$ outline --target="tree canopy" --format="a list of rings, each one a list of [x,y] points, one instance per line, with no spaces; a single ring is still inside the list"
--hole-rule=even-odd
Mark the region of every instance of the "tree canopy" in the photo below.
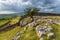
[[[27,8],[23,11],[25,11],[25,15],[29,16],[33,16],[33,15],[38,13],[40,10],[39,8]]]

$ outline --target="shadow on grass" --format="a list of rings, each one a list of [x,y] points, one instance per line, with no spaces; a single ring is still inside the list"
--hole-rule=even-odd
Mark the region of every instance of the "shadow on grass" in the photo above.
[[[17,26],[18,26],[18,23],[12,25],[10,25],[5,28],[2,28],[0,31],[0,33],[5,32],[6,32],[13,29]]]

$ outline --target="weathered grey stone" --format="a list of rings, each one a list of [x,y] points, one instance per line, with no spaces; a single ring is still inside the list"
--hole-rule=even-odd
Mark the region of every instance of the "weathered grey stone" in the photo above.
[[[27,24],[28,23],[24,20],[23,20],[21,21],[20,22],[20,26],[23,26]]]
[[[43,26],[44,29],[48,28],[46,27],[48,26]]]
[[[41,19],[38,19],[37,22],[41,21]]]
[[[36,28],[36,31],[40,31],[40,26],[42,25],[38,25]]]
[[[13,37],[12,40],[18,40],[16,39],[20,38],[20,33],[17,33],[16,36]]]
[[[48,26],[47,29],[47,31],[51,31],[53,28],[50,26]]]
[[[24,20],[22,25],[26,25],[28,23],[25,21]]]
[[[34,18],[34,22],[35,21],[39,18]]]
[[[41,36],[46,35],[45,31],[39,31],[39,37],[43,37]]]
[[[30,23],[33,19],[29,17],[27,18],[29,18],[28,23]]]
[[[29,20],[27,21],[24,19],[20,21],[20,26],[25,26],[26,24],[31,22],[32,20],[32,18],[28,17]]]
[[[40,40],[43,40],[43,37],[41,37]]]
[[[54,33],[51,33],[47,34],[47,37],[50,38],[54,37]]]
[[[42,35],[46,35],[46,34],[44,26],[38,25],[36,28],[37,35],[40,37],[44,36]]]
[[[40,31],[46,31],[44,30],[48,27],[46,26],[42,26],[40,25],[35,28]]]
[[[24,27],[24,32],[26,29],[26,27]]]
[[[22,32],[24,31],[20,31],[20,34],[24,33]]]
[[[31,28],[37,25],[37,24],[34,20],[34,22],[28,24],[29,28]]]

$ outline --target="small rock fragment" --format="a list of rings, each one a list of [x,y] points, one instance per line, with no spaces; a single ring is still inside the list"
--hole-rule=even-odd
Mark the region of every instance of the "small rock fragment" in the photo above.
[[[40,40],[43,40],[43,38],[40,38]]]
[[[47,34],[47,37],[50,38],[54,37],[54,33],[51,33]]]

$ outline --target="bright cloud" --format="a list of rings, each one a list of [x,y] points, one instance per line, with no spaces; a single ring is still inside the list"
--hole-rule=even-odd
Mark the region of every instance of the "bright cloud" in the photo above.
[[[7,0],[3,1],[5,0],[0,0],[0,4],[3,5],[4,4],[8,6],[9,5],[11,5],[14,6],[12,5],[19,6],[29,5],[33,4],[29,1],[24,2],[23,0]]]
[[[0,11],[0,14],[12,14],[17,12],[7,11]]]
[[[33,0],[35,1],[31,0],[0,0],[0,11],[6,11],[10,12],[10,11],[14,12],[18,12],[25,11],[23,10],[27,7],[37,7],[41,8],[41,12],[56,12],[60,13],[59,9],[60,11],[60,0]]]
[[[18,12],[22,10],[23,8],[27,8],[25,7],[33,4],[29,1],[24,2],[23,0],[0,0],[0,10],[5,11],[3,10],[9,11],[13,11]]]

